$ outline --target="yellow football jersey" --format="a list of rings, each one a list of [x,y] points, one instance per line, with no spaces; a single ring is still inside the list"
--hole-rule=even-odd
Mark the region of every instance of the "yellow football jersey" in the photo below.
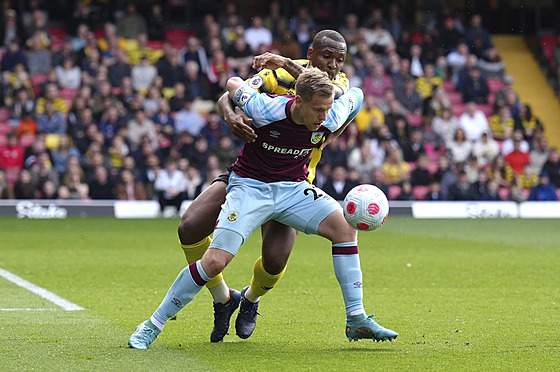
[[[276,70],[264,69],[247,80],[248,85],[261,93],[265,93],[281,95],[295,95],[295,85],[296,79],[284,69],[281,68]],[[317,148],[312,151],[308,165],[309,175],[307,179],[309,183],[312,183],[315,177],[315,173],[316,167],[321,157],[321,149]],[[331,81],[336,85],[340,87],[345,94],[349,89],[349,81],[345,74],[341,72]],[[294,60],[294,62],[306,68],[310,66],[310,60]]]

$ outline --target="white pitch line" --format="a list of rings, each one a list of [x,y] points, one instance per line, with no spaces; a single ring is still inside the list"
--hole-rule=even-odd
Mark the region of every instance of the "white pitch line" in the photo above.
[[[50,311],[57,310],[59,309],[51,308],[0,308],[0,311]]]
[[[49,301],[61,307],[65,310],[69,311],[82,310],[86,309],[69,301],[44,288],[38,286],[8,271],[4,269],[0,268],[0,276],[33,293],[44,298]]]

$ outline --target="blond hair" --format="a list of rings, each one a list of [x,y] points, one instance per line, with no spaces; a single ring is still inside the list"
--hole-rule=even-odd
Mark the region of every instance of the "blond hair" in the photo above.
[[[322,71],[317,68],[312,67],[307,69],[300,74],[296,82],[295,89],[297,95],[301,96],[304,101],[309,101],[317,94],[326,97],[330,97],[334,95],[334,86],[326,72]]]

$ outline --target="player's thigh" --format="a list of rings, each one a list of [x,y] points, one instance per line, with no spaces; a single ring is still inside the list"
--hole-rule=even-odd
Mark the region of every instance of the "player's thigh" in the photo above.
[[[275,275],[281,272],[285,267],[294,245],[297,233],[296,229],[273,220],[266,223],[261,227],[262,239],[262,253],[263,265],[266,271],[270,274]]]
[[[330,240],[333,244],[353,241],[357,241],[357,231],[350,226],[349,226],[344,217],[342,210],[336,210],[323,219],[319,225],[318,230],[318,234]]]
[[[225,202],[227,184],[218,180],[212,184],[199,195],[191,204],[182,216],[178,231],[180,240],[182,244],[193,244],[210,235],[213,231],[219,214],[221,209],[221,205]]]
[[[274,220],[295,228],[307,234],[318,234],[318,230],[319,224],[333,212],[342,209],[339,203],[319,188],[313,185],[301,182],[290,187],[280,188],[277,194],[277,213],[274,217]]]

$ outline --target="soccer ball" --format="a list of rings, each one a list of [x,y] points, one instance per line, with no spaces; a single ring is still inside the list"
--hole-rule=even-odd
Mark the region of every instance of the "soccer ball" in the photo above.
[[[363,184],[355,187],[349,191],[344,200],[343,207],[344,216],[349,225],[354,228],[361,231],[373,231],[380,227],[385,221],[389,212],[389,204],[386,196],[379,188],[373,185]]]

